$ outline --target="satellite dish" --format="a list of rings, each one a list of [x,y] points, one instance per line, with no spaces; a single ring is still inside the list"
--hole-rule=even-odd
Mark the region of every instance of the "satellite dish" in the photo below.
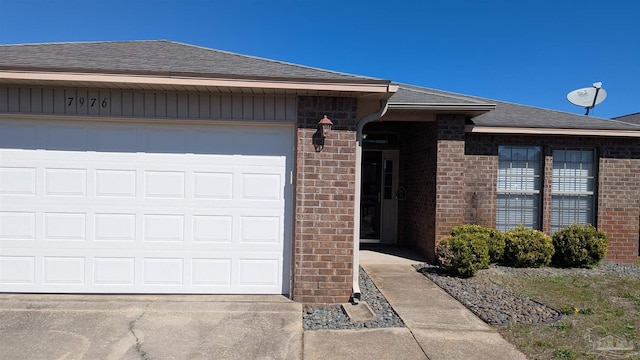
[[[602,87],[602,82],[595,82],[592,87],[577,89],[568,93],[567,96],[568,101],[577,106],[585,107],[586,111],[585,115],[589,114],[590,109],[601,103],[606,99],[607,95],[606,91]]]

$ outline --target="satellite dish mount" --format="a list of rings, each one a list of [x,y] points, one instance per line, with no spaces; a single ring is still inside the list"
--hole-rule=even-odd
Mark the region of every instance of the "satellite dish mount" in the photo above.
[[[604,101],[607,95],[606,91],[602,87],[602,82],[593,83],[592,87],[579,89],[572,91],[567,94],[567,98],[572,104],[583,107],[586,109],[585,115],[589,115],[590,110],[594,108],[594,107]]]

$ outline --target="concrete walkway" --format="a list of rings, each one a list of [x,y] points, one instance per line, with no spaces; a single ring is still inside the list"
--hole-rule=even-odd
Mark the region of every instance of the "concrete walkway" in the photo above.
[[[396,328],[365,330],[327,330],[305,331],[304,336],[304,359],[360,359],[364,358],[387,359],[428,359],[432,360],[479,359],[501,359],[510,360],[527,359],[524,355],[498,333],[436,285],[414,269],[411,264],[421,262],[413,254],[400,252],[392,254],[364,250],[360,252],[360,264],[406,324],[407,328]]]

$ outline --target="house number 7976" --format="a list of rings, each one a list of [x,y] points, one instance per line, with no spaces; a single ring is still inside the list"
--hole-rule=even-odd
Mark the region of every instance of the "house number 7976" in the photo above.
[[[89,107],[92,107],[97,106],[96,105],[99,100],[98,98],[90,98],[86,99],[83,97],[78,97],[77,100],[77,104],[81,107],[83,107],[87,102]],[[69,107],[73,106],[75,100],[77,99],[74,97],[68,97],[67,100],[67,106]],[[107,99],[105,97],[100,103],[101,108],[106,108],[108,105]]]

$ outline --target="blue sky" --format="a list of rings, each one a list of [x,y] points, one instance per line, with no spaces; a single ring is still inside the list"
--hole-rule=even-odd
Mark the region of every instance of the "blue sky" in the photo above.
[[[601,81],[608,94],[607,99],[592,111],[592,115],[606,118],[640,112],[640,28],[638,21],[640,2],[633,0],[592,0],[486,1],[426,0],[417,1],[341,0],[229,0],[222,1],[116,0],[91,1],[82,0],[0,0],[0,44],[77,41],[167,39],[245,54],[345,72],[376,77],[444,90],[580,114],[585,110],[566,101],[567,92]]]

